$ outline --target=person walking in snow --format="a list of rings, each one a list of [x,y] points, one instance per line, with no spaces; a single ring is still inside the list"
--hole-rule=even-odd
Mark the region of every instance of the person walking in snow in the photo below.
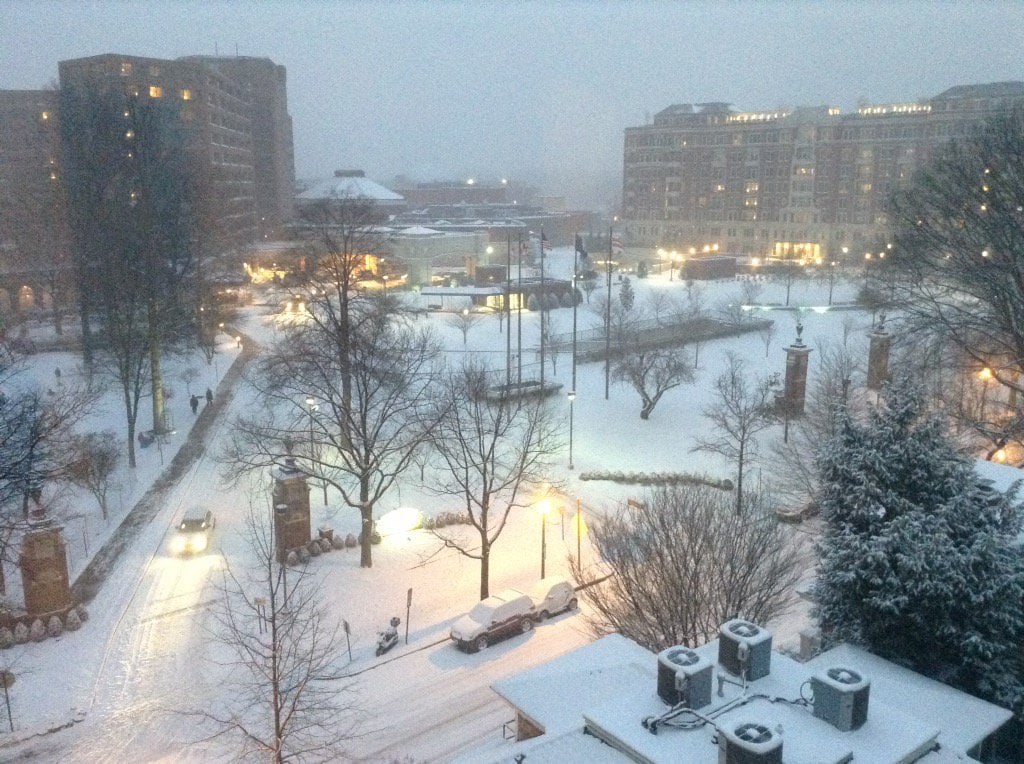
[[[197,412],[199,402],[199,398],[194,393],[190,399],[190,406],[194,416]]]
[[[213,400],[213,393],[211,389],[207,387],[205,395],[206,399],[208,405],[212,404]]]

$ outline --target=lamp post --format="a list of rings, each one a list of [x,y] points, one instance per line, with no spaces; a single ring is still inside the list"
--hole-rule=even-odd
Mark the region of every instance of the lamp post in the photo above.
[[[978,372],[978,378],[983,382],[983,389],[980,407],[979,418],[983,423],[985,419],[985,412],[988,384],[992,376],[991,368],[985,367]]]
[[[573,453],[573,436],[574,414],[574,403],[576,396],[576,390],[570,390],[567,396],[569,404],[569,469],[574,470]]]
[[[307,406],[309,421],[310,458],[311,465],[315,464],[314,459],[314,413],[319,409],[315,398],[310,396],[305,399]],[[325,478],[322,482],[324,506],[328,506],[327,489],[327,482]]]
[[[545,579],[546,567],[546,533],[547,517],[551,509],[549,500],[545,499],[538,504],[538,509],[541,519],[541,566],[540,577]]]

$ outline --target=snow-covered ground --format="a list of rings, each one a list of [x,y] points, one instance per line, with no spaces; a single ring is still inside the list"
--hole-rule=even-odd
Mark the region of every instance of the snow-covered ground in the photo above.
[[[159,512],[118,561],[89,609],[91,618],[79,632],[1,652],[0,661],[19,677],[9,691],[15,732],[0,741],[0,760],[33,755],[42,760],[113,761],[230,760],[237,750],[228,738],[204,742],[192,719],[173,712],[215,707],[222,687],[208,637],[218,568],[251,555],[241,534],[250,499],[244,487],[224,487],[214,456],[234,414],[255,403],[242,386],[208,435],[206,452],[167,494]],[[479,564],[445,549],[425,530],[385,537],[374,550],[374,568],[360,569],[357,550],[331,552],[311,561],[309,570],[322,579],[323,601],[337,618],[350,623],[352,659],[338,655],[357,693],[365,734],[350,742],[349,756],[365,761],[443,761],[474,748],[502,745],[502,724],[512,713],[489,689],[489,684],[588,642],[586,606],[472,656],[461,653],[445,640],[449,625],[477,601]],[[862,312],[772,311],[778,329],[767,350],[759,333],[702,344],[696,381],[667,393],[648,421],[640,421],[638,395],[613,381],[606,401],[603,363],[579,364],[573,408],[573,471],[568,469],[568,451],[553,479],[560,485],[564,512],[549,518],[544,529],[538,512],[517,512],[494,549],[490,588],[527,587],[540,575],[541,534],[546,536],[548,574],[566,572],[566,555],[577,548],[572,516],[579,498],[585,515],[617,511],[642,488],[580,479],[582,472],[598,470],[703,472],[715,477],[731,477],[731,467],[719,458],[690,450],[707,424],[700,411],[711,401],[713,379],[725,368],[727,350],[746,358],[749,372],[762,375],[785,370],[784,346],[793,342],[798,314],[804,323],[803,340],[813,349],[826,340],[839,341],[851,316],[857,324],[850,340],[865,350],[871,316]],[[193,420],[183,382],[175,383],[180,392],[172,398],[179,435],[162,447],[143,450],[133,479],[124,478],[111,521],[103,525],[91,496],[63,496],[73,577],[99,545],[167,463]],[[167,554],[168,529],[184,509],[197,503],[212,507],[219,519],[209,553],[184,560]],[[486,353],[494,366],[503,366],[506,338],[494,314],[470,330],[466,344],[444,315],[430,314],[451,353]],[[430,514],[456,508],[424,490],[414,469],[378,510],[412,506]],[[313,490],[313,526],[328,525],[343,534],[358,532],[358,516],[330,494],[325,508],[319,490]],[[407,590],[413,589],[408,638],[383,658],[374,657],[376,630],[395,614],[404,620]],[[249,308],[238,324],[243,332],[264,344],[273,340],[275,301]],[[659,274],[644,280],[632,278],[639,306],[656,291],[683,298],[687,285]],[[233,340],[222,346],[214,369],[198,362],[203,376],[190,384],[193,391],[214,384],[239,352]],[[58,365],[68,377],[77,364],[71,356],[41,354],[32,358],[34,372],[48,385]],[[821,306],[827,299],[829,285],[809,280],[793,286],[791,305]],[[777,646],[793,648],[807,615],[800,607],[775,627]],[[739,281],[703,285],[705,306],[742,301]],[[125,430],[115,397],[87,423],[91,429]],[[572,269],[572,250],[556,249],[548,259],[549,274],[566,278]],[[571,359],[565,354],[545,374],[570,390]],[[535,348],[539,315],[523,315],[523,348]],[[785,286],[766,281],[759,302],[783,303]],[[572,310],[551,311],[555,332],[571,331]],[[581,330],[601,322],[584,301],[578,316]],[[838,282],[834,301],[851,301],[856,286]],[[772,471],[770,448],[752,475]],[[564,423],[568,430],[569,402],[563,394]],[[811,353],[810,375],[815,375],[817,353]],[[77,719],[67,730],[45,731]]]

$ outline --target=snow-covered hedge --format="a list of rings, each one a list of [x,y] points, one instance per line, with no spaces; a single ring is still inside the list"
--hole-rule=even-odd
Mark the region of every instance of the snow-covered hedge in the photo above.
[[[717,479],[704,475],[697,475],[688,473],[666,472],[647,473],[641,472],[599,471],[587,471],[579,474],[580,480],[609,481],[622,484],[645,485],[669,485],[692,484],[705,485],[727,491],[734,489],[733,482],[729,479]]]

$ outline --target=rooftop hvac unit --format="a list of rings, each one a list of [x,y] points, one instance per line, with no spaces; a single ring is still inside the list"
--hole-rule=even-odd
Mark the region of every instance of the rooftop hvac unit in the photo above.
[[[678,646],[667,649],[658,654],[658,668],[657,691],[662,700],[670,705],[683,704],[688,708],[697,709],[711,703],[713,664],[689,648]]]
[[[811,677],[811,684],[813,695],[813,713],[815,717],[825,720],[841,731],[848,731],[860,728],[867,721],[870,681],[860,673],[851,669],[842,667],[832,667]]]
[[[720,632],[718,662],[723,669],[736,676],[745,676],[748,681],[754,681],[770,674],[771,649],[772,637],[771,632],[741,619],[733,619],[721,625]]]
[[[774,731],[762,724],[751,722],[745,722],[734,726],[719,728],[719,764],[782,764],[783,741],[780,733]]]

